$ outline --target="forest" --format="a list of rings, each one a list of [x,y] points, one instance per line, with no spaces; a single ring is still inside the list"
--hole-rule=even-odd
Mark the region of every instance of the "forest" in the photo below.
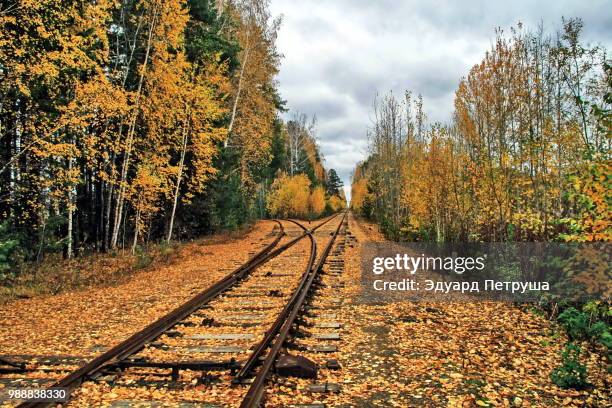
[[[588,43],[588,28],[580,18],[562,18],[555,31],[544,29],[544,19],[574,9],[551,2],[539,25],[495,29],[488,49],[454,86],[454,103],[445,122],[430,119],[432,89],[446,86],[445,70],[431,70],[423,89],[376,93],[377,83],[398,83],[390,74],[416,72],[408,81],[419,84],[432,67],[424,56],[407,51],[406,36],[478,41],[450,19],[476,26],[490,23],[446,4],[439,15],[418,2],[405,9],[369,2],[344,2],[278,3],[271,0],[0,0],[0,302],[2,309],[0,370],[7,386],[24,374],[40,386],[46,376],[67,374],[74,368],[47,368],[46,354],[93,362],[77,368],[76,404],[128,402],[159,404],[239,403],[243,390],[250,404],[251,387],[279,385],[253,394],[295,405],[369,406],[608,406],[612,368],[611,243],[612,239],[612,65],[604,45]],[[367,254],[373,248],[407,255],[441,265],[444,251],[451,254],[449,267],[412,267],[413,283],[425,276],[435,289],[384,302],[368,293]],[[337,171],[327,166],[321,145],[340,173],[360,142],[350,123],[367,121],[367,151],[352,173],[350,204]],[[439,66],[458,57],[443,47],[429,51]],[[315,112],[290,111],[288,106],[319,107],[322,127]],[[523,4],[528,22],[545,9]],[[147,381],[168,368],[171,383]],[[365,90],[367,102],[373,97],[369,117],[359,105]],[[301,86],[285,89],[287,70]],[[479,290],[479,279],[503,289]],[[281,72],[282,50],[293,58]],[[291,31],[273,13],[282,9]],[[466,289],[451,299],[451,284]],[[258,220],[292,218],[281,223]],[[298,102],[284,101],[282,92]]]
[[[275,80],[281,58],[275,43],[281,20],[270,15],[268,0],[117,0],[86,1],[27,0],[0,4],[0,269],[3,280],[18,274],[21,267],[53,256],[68,259],[93,253],[126,250],[134,252],[147,243],[195,238],[215,231],[235,229],[256,219],[268,217],[317,217],[345,206],[340,180],[333,169],[325,170],[317,142],[316,119],[297,112],[286,122],[281,116],[286,110]]]
[[[530,310],[557,322],[567,337],[558,365],[549,375],[552,382],[562,388],[584,389],[589,386],[588,371],[610,370],[610,351],[612,347],[610,296],[610,259],[609,244],[612,239],[612,171],[610,159],[612,112],[612,66],[603,47],[582,43],[583,22],[579,19],[564,19],[561,31],[549,35],[541,27],[533,31],[519,25],[508,33],[498,30],[492,47],[460,82],[455,92],[452,120],[448,123],[429,123],[421,95],[414,97],[410,90],[400,97],[392,93],[374,99],[373,124],[369,132],[369,157],[357,166],[353,174],[351,208],[360,215],[379,224],[386,237],[394,241],[445,243],[493,243],[514,255],[529,242],[569,249],[570,256],[545,259],[540,256],[532,257],[523,265],[499,265],[497,279],[510,279],[536,264],[541,277],[551,281],[563,294],[539,293]],[[589,353],[595,353],[599,362],[589,368],[585,362]]]
[[[454,100],[455,110],[449,123],[429,123],[421,95],[416,97],[409,91],[401,96],[390,94],[375,97],[373,125],[369,132],[369,157],[357,166],[353,175],[351,207],[362,215],[378,222],[387,236],[395,240],[449,242],[576,241],[580,242],[609,241],[612,237],[610,144],[611,140],[612,68],[603,47],[585,45],[581,40],[582,21],[578,19],[563,20],[563,30],[551,35],[540,29],[530,31],[520,25],[507,33],[498,31],[492,47],[459,83]]]

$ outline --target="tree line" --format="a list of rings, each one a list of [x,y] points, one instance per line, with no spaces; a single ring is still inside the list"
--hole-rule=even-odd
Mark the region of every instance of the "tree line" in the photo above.
[[[304,114],[295,114],[287,124],[285,140],[282,145],[286,146],[287,156],[285,168],[278,172],[278,176],[271,185],[267,200],[267,209],[273,216],[281,218],[294,217],[311,219],[336,212],[347,206],[342,182],[334,169],[330,169],[327,173],[321,162],[321,157],[317,143],[316,132],[316,116],[309,120]]]
[[[389,237],[400,240],[460,241],[611,241],[612,176],[610,160],[612,68],[603,48],[584,44],[580,36],[583,26],[581,19],[563,19],[563,29],[549,36],[541,27],[533,32],[519,25],[508,33],[498,30],[494,43],[481,62],[475,65],[460,82],[455,94],[455,110],[450,123],[428,123],[421,96],[415,98],[410,91],[401,97],[391,93],[375,99],[373,125],[369,132],[369,158],[358,165],[353,175],[351,207],[359,213],[378,222]]]
[[[269,216],[268,199],[274,180],[284,174],[306,174],[313,185],[327,186],[323,161],[314,138],[305,139],[294,134],[304,126],[305,116],[299,115],[285,123],[278,114],[286,109],[274,82],[281,59],[275,44],[280,21],[270,15],[268,0],[18,0],[1,3],[0,9],[0,268],[16,270],[18,263],[43,259],[47,254],[61,253],[67,258],[88,253],[137,247],[151,240],[187,239],[221,229],[237,227],[255,218]]]

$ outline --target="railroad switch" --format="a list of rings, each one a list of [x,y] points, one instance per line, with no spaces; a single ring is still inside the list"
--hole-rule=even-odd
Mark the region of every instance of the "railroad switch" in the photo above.
[[[313,336],[308,332],[304,330],[301,330],[297,328],[291,328],[290,333],[294,338],[305,338]]]
[[[313,379],[317,377],[317,364],[303,356],[297,355],[283,354],[278,359],[275,366],[276,372],[279,376],[305,378]]]

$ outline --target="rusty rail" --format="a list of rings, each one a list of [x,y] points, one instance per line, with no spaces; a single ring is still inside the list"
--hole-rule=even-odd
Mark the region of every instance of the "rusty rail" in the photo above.
[[[276,336],[279,330],[289,315],[297,300],[301,290],[304,286],[312,269],[316,256],[316,242],[312,236],[312,231],[310,231],[298,222],[293,220],[287,220],[294,223],[304,230],[311,240],[311,252],[310,257],[297,289],[287,303],[261,341],[256,347],[234,378],[234,382],[239,382],[249,374]],[[331,217],[327,222],[335,217]],[[319,227],[323,225],[322,223]]]
[[[99,373],[106,368],[116,365],[144,348],[145,344],[154,340],[188,316],[245,278],[256,268],[288,249],[307,236],[314,242],[310,232],[321,227],[336,217],[336,214],[314,227],[311,231],[292,220],[287,220],[298,225],[304,230],[302,234],[274,250],[285,234],[284,227],[279,221],[274,220],[280,227],[280,232],[274,240],[245,263],[208,288],[191,299],[105,352],[50,386],[50,388],[66,388],[71,391],[80,386],[83,382]],[[26,401],[17,407],[21,408],[44,407],[54,404],[49,402],[30,402]]]
[[[324,264],[326,259],[329,254],[346,216],[344,211],[342,219],[325,248],[318,262],[315,267],[308,270],[300,285],[294,294],[295,300],[289,310],[285,309],[281,315],[284,317],[282,324],[278,330],[268,332],[264,340],[269,339],[266,347],[274,340],[269,352],[263,362],[261,367],[251,385],[240,406],[242,408],[255,408],[260,406],[265,388],[266,382],[278,355],[285,342],[296,319],[312,287],[313,282]],[[247,374],[245,370],[246,364],[236,376],[243,376]],[[277,327],[276,321],[273,327]],[[251,363],[251,368],[255,364]]]

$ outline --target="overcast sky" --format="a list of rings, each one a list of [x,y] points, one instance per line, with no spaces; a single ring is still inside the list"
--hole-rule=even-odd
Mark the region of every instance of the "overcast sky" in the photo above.
[[[612,0],[553,0],[531,1],[520,0],[498,1],[474,0],[456,1],[420,0],[272,0],[272,12],[274,16],[282,15],[283,21],[277,44],[284,57],[278,78],[281,96],[287,100],[290,110],[317,116],[320,145],[328,168],[336,168],[348,189],[350,185],[350,175],[356,163],[365,158],[367,149],[366,132],[371,123],[371,106],[375,93],[395,92],[401,95],[406,88],[423,95],[425,109],[430,120],[448,121],[452,113],[453,95],[461,77],[466,75],[471,67],[480,61],[491,44],[496,26],[507,30],[519,21],[534,30],[541,21],[547,31],[554,32],[561,24],[561,17],[581,17],[585,24],[584,39],[592,43],[602,43],[609,51],[612,40]]]

